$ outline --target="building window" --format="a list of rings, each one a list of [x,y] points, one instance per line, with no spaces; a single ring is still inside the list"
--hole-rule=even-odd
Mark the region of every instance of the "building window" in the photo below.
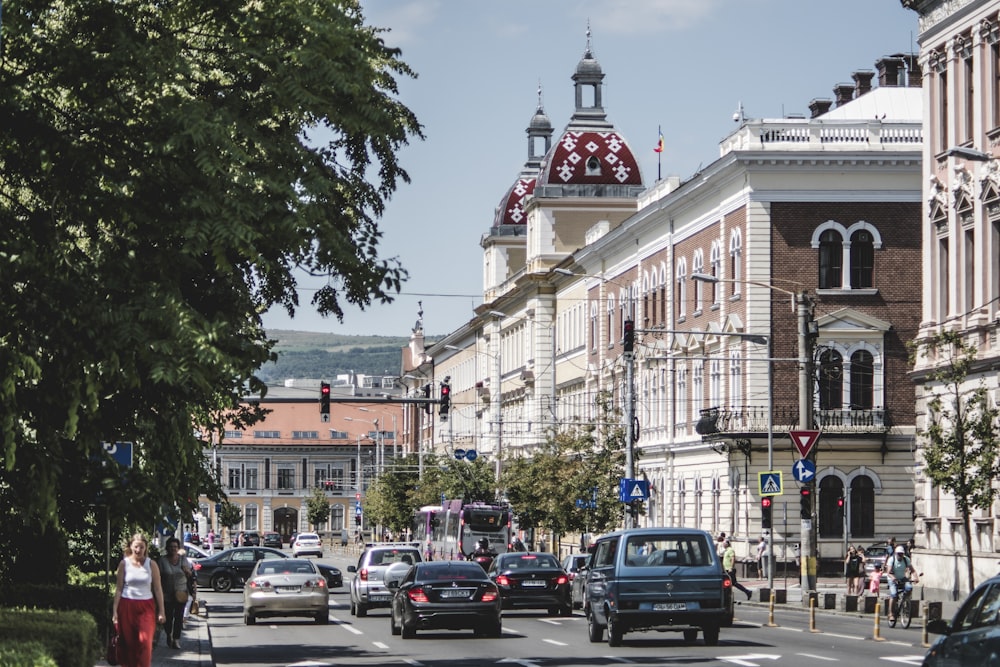
[[[695,314],[700,313],[703,309],[703,291],[704,283],[700,280],[696,280],[694,287],[694,308]],[[700,274],[704,273],[703,260],[703,251],[699,249],[694,252],[692,274]]]
[[[244,471],[245,490],[258,490],[258,469],[254,466],[247,466]]]
[[[819,406],[821,410],[841,409],[843,404],[843,363],[841,354],[835,350],[827,349],[822,352],[819,359]]]
[[[224,432],[224,439],[235,439],[242,438],[244,432],[240,430],[228,430]]]
[[[867,475],[859,475],[850,481],[849,506],[849,534],[854,537],[875,537],[875,502],[874,483]]]
[[[695,361],[692,371],[692,389],[691,412],[691,423],[697,423],[701,415],[701,411],[704,407],[703,389],[704,373],[703,361]]]
[[[258,523],[258,508],[256,504],[249,504],[243,507],[244,515],[244,529],[250,531],[255,531],[259,530]]]
[[[938,73],[938,84],[937,88],[938,102],[938,119],[939,125],[937,137],[938,149],[936,152],[941,152],[945,150],[948,145],[949,140],[948,135],[948,78],[946,70]]]
[[[687,273],[685,260],[682,257],[678,262],[676,276],[675,312],[678,320],[683,320],[686,315],[686,283]]]
[[[710,363],[710,386],[709,407],[716,407],[720,405],[722,400],[721,391],[722,384],[721,383],[722,378],[721,363],[720,359],[713,359]]]
[[[292,431],[292,439],[318,439],[319,436],[317,431]]]
[[[995,43],[990,46],[991,70],[991,97],[990,101],[991,107],[991,124],[992,128],[1000,127],[1000,43]]]
[[[721,255],[721,242],[718,240],[714,240],[711,246],[710,253],[710,274],[713,278],[718,279],[722,278]],[[711,294],[711,303],[717,305],[720,303],[721,290],[717,281],[710,284]]]
[[[819,289],[836,289],[842,286],[843,241],[839,233],[829,229],[820,234],[819,251]]]
[[[734,296],[741,293],[742,267],[742,243],[740,229],[734,229],[731,234],[730,243],[730,274],[732,293]]]
[[[938,283],[939,283],[937,296],[938,302],[938,316],[940,322],[947,318],[950,311],[949,290],[950,290],[949,277],[950,268],[949,249],[948,238],[943,238],[939,240],[938,249]]]
[[[288,467],[277,468],[277,489],[282,490],[290,490],[295,488],[294,479],[294,468]]]
[[[348,432],[335,430],[330,428],[330,439],[338,439],[345,440],[350,437]]]
[[[281,436],[280,431],[254,431],[254,437],[258,439],[279,439]]]
[[[729,397],[730,405],[735,408],[739,408],[742,404],[742,360],[740,352],[736,351],[730,352],[729,369]]]
[[[661,263],[660,274],[660,307],[661,321],[666,322],[668,319],[668,309],[667,289],[669,282],[669,276],[665,265]]]
[[[858,350],[851,355],[850,380],[850,401],[851,409],[858,410],[869,410],[873,408],[874,386],[874,360],[872,354],[866,350]]]
[[[851,238],[850,256],[851,278],[851,289],[874,288],[873,276],[874,266],[874,241],[871,232],[865,228],[854,232]],[[822,241],[821,243],[821,256],[822,254]]]
[[[819,482],[819,494],[818,505],[815,509],[819,519],[819,537],[826,538],[843,537],[843,517],[837,507],[837,500],[844,496],[844,486],[840,478],[834,475],[827,475]]]
[[[607,312],[606,316],[607,320],[607,333],[609,340],[606,342],[609,347],[612,343],[611,339],[614,335],[615,328],[614,327],[615,300],[613,295],[608,294]]]
[[[964,105],[963,142],[973,141],[976,94],[976,90],[973,63],[973,58],[971,56],[962,60],[963,65]],[[971,44],[971,38],[967,37],[967,41]]]
[[[240,490],[242,487],[242,481],[241,468],[237,467],[232,467],[228,469],[228,488],[231,490]]]
[[[591,349],[596,352],[598,344],[598,337],[597,314],[598,309],[596,303],[591,305],[590,320],[590,329]]]

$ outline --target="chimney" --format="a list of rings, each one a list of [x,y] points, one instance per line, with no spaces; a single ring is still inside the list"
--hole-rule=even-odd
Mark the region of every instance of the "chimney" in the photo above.
[[[871,91],[872,87],[871,83],[875,73],[870,70],[857,70],[851,75],[855,83],[855,99]]]
[[[909,87],[921,88],[922,84],[922,69],[919,62],[919,55],[911,53],[909,54],[893,54],[893,57],[897,57],[902,59],[906,73],[905,82],[901,79],[900,84]]]
[[[835,99],[837,107],[843,106],[845,104],[852,101],[855,87],[853,84],[838,84],[834,87]]]
[[[903,58],[897,55],[884,57],[875,63],[878,73],[878,80],[881,87],[891,86],[894,87],[903,85],[901,78],[901,73],[904,63]]]
[[[808,104],[811,114],[810,118],[815,118],[828,112],[833,104],[832,100],[825,98],[815,98]]]

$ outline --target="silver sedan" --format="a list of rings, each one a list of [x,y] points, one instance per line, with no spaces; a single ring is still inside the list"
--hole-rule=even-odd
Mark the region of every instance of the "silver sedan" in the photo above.
[[[313,561],[299,559],[270,559],[258,561],[244,587],[244,620],[246,625],[253,625],[258,617],[281,616],[310,616],[317,623],[326,625],[329,621],[329,592],[326,580]]]

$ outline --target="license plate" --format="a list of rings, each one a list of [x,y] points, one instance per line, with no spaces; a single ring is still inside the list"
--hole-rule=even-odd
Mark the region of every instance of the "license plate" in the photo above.
[[[381,602],[388,601],[391,597],[387,594],[369,594],[369,600],[373,602]]]
[[[444,598],[454,599],[455,598],[469,598],[472,592],[468,590],[457,589],[452,590],[441,590],[441,597]]]
[[[686,610],[686,603],[681,602],[679,603],[657,603],[653,605],[653,611],[682,611]]]
[[[300,591],[300,587],[296,586],[277,586],[277,592],[282,593],[296,593]]]
[[[522,587],[546,587],[546,582],[542,580],[526,580],[522,582]]]

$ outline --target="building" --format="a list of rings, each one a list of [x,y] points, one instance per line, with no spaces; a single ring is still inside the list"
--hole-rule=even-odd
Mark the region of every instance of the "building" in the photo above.
[[[627,141],[608,119],[603,106],[603,71],[588,45],[572,77],[577,110],[555,142],[550,123],[540,104],[528,125],[529,159],[505,195],[484,239],[484,300],[473,319],[426,349],[433,365],[404,364],[404,371],[433,384],[450,376],[455,407],[449,424],[422,442],[435,451],[472,447],[493,458],[532,450],[548,431],[595,420],[597,394],[608,391],[627,415],[634,401],[636,474],[649,480],[654,491],[641,521],[654,525],[688,525],[738,535],[746,554],[760,532],[758,474],[771,468],[784,471],[785,493],[777,498],[774,533],[778,545],[797,543],[801,527],[790,428],[819,428],[816,519],[821,556],[841,561],[846,540],[868,541],[911,532],[915,403],[905,345],[916,334],[920,315],[912,296],[920,289],[921,103],[919,72],[913,55],[889,55],[834,89],[836,100],[812,100],[809,118],[748,119],[739,114],[737,128],[720,144],[718,159],[685,181],[672,176],[646,187]],[[639,339],[631,361],[620,345],[625,320],[633,322]],[[839,498],[845,498],[844,516],[838,515]],[[804,404],[811,423],[800,423]]]
[[[924,85],[925,125],[923,215],[923,274],[921,339],[939,332],[955,332],[980,350],[971,374],[961,389],[963,393],[982,386],[987,390],[992,406],[1000,402],[997,368],[1000,360],[1000,162],[997,157],[1000,140],[1000,2],[980,0],[903,0],[901,4],[919,15],[920,62],[927,75]],[[1000,564],[1000,505],[975,511],[968,535],[953,497],[933,485],[919,464],[916,469],[915,536],[925,586],[958,596],[970,590],[965,563],[966,548],[971,540],[976,582],[995,574]],[[913,370],[918,392],[918,428],[928,428],[928,400],[946,389],[927,376],[944,361],[940,358],[920,355]]]

